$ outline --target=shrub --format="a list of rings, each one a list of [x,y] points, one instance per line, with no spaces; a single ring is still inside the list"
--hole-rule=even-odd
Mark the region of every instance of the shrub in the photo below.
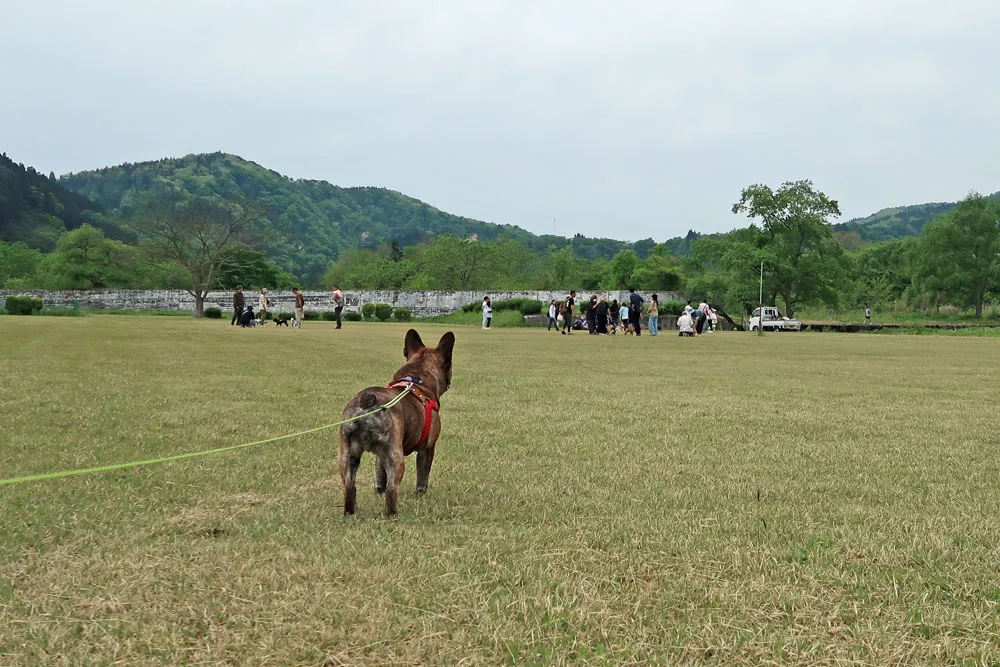
[[[9,315],[36,315],[43,309],[43,301],[41,298],[25,296],[7,296],[5,303],[5,309]]]
[[[661,316],[666,315],[670,315],[679,316],[684,310],[686,303],[679,301],[663,301],[659,303],[658,311]]]
[[[412,310],[405,308],[396,308],[393,314],[395,320],[399,322],[408,322],[412,320]]]
[[[208,307],[204,309],[204,316],[209,319],[220,319],[222,315],[221,309],[217,307]]]
[[[322,313],[317,311],[304,311],[303,319],[307,321],[311,321],[320,320],[322,317]]]
[[[323,311],[321,314],[321,319],[325,321],[336,321],[336,311]]]
[[[365,320],[372,320],[375,316],[375,312],[376,304],[372,303],[365,303],[362,307],[361,312]]]
[[[288,312],[279,312],[274,316],[278,319],[286,319],[290,320],[294,318],[294,313]]]
[[[374,313],[375,317],[381,322],[387,321],[392,317],[393,307],[389,304],[378,303],[380,304],[375,304]]]
[[[357,311],[347,311],[342,313],[342,319],[347,321],[356,322],[362,321],[363,318],[361,313]]]
[[[543,304],[540,300],[525,299],[521,302],[519,310],[522,315],[533,315],[542,313]]]

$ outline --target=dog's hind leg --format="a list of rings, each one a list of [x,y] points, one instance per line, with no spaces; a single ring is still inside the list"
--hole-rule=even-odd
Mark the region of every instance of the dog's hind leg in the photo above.
[[[434,454],[434,444],[428,443],[417,452],[417,458],[416,462],[417,468],[417,474],[416,491],[419,496],[427,492],[428,480]]]
[[[405,465],[404,458],[401,453],[393,451],[385,458],[383,467],[385,471],[387,479],[385,506],[385,513],[387,517],[395,516],[398,511],[398,507],[397,498],[399,485],[402,480],[405,469]]]
[[[381,495],[386,492],[387,484],[387,477],[388,477],[384,458],[382,455],[378,455],[376,465],[376,476],[374,487],[375,493]]]
[[[356,478],[361,459],[362,449],[354,447],[350,443],[342,441],[340,446],[339,467],[344,489],[344,515],[354,514],[356,510]]]

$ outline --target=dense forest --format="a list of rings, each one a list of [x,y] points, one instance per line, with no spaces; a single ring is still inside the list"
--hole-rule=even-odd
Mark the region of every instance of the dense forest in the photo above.
[[[219,153],[107,168],[54,178],[4,158],[0,166],[0,284],[10,288],[184,288],[196,295],[241,283],[247,287],[328,286],[335,283],[349,289],[622,289],[685,291],[740,316],[756,305],[763,263],[765,299],[792,314],[803,307],[852,308],[867,305],[880,309],[935,311],[946,305],[971,308],[979,316],[1000,294],[1000,197],[971,194],[961,202],[925,204],[884,210],[866,218],[836,224],[840,205],[805,181],[785,183],[774,190],[763,184],[744,189],[731,212],[751,217],[752,225],[724,234],[701,235],[694,231],[658,244],[651,239],[633,243],[605,239],[536,235],[515,226],[494,224],[447,214],[429,205],[385,188],[341,188],[322,181],[293,180],[235,156]]]
[[[135,237],[124,231],[105,215],[101,206],[85,196],[71,192],[58,183],[52,173],[47,177],[37,172],[34,168],[15,163],[4,153],[0,158],[0,241],[9,242],[20,241],[37,250],[48,252],[54,249],[59,238],[68,231],[75,229],[86,223],[99,228],[112,238],[135,241]]]

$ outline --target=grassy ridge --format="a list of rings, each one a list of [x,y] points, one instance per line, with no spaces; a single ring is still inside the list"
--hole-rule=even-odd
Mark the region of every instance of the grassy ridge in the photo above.
[[[699,339],[559,336],[527,329],[458,330],[453,388],[442,400],[444,431],[426,499],[414,497],[414,460],[409,460],[397,521],[379,519],[380,501],[370,490],[373,459],[362,461],[358,517],[342,519],[334,435],[328,432],[195,461],[0,489],[0,661],[11,664],[111,662],[337,664],[626,664],[986,664],[999,661],[996,570],[1000,487],[995,412],[1000,350],[992,340],[897,336],[716,334]],[[5,476],[170,454],[254,440],[334,421],[347,399],[363,386],[383,384],[400,362],[405,325],[308,323],[303,329],[237,330],[220,321],[164,318],[5,318],[0,321],[0,365],[11,382],[0,383],[0,468]],[[426,343],[448,329],[420,323]]]

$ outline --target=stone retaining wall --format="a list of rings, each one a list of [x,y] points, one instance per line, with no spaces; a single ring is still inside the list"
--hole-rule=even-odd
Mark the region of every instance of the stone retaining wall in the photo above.
[[[364,303],[385,303],[412,310],[416,317],[443,315],[459,311],[465,304],[481,302],[484,293],[494,301],[520,298],[537,299],[546,304],[553,299],[561,300],[567,293],[563,291],[444,292],[440,291],[362,291],[346,290],[345,295],[345,311],[359,311]],[[0,303],[9,295],[41,297],[46,305],[75,306],[92,309],[158,310],[194,310],[194,298],[184,290],[78,290],[54,291],[32,290],[0,290]],[[332,293],[328,291],[303,291],[306,311],[322,311],[333,310]],[[272,312],[293,311],[295,298],[291,291],[269,291]],[[232,292],[210,292],[206,298],[205,307],[216,306],[227,312],[232,310]],[[602,292],[579,293],[579,298],[586,298],[592,293],[621,301],[629,297],[626,291]],[[684,300],[680,293],[664,292],[658,294],[661,300]],[[248,304],[257,305],[258,293],[246,291],[245,297]],[[648,301],[649,293],[642,293],[643,297]]]

